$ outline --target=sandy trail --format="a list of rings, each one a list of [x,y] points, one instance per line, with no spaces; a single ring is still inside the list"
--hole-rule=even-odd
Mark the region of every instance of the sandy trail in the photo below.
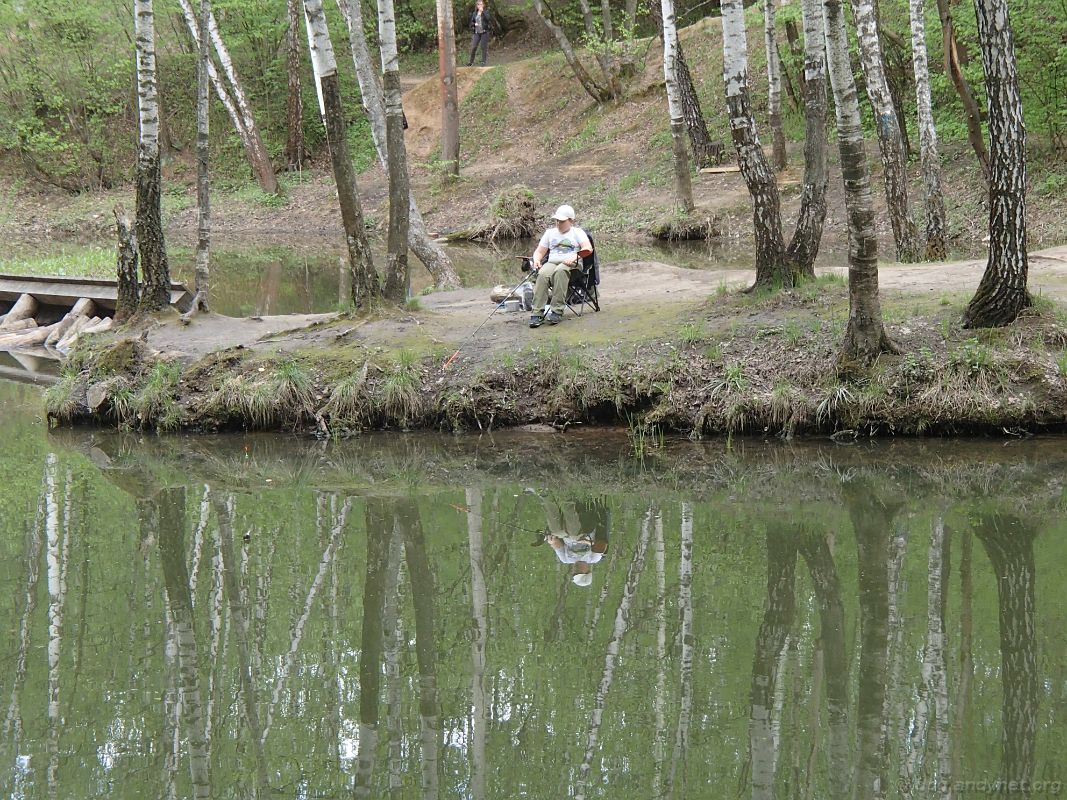
[[[672,330],[721,286],[740,287],[753,281],[751,270],[724,269],[692,270],[650,261],[636,261],[623,264],[602,264],[601,313],[586,312],[580,319],[567,315],[566,323],[530,332],[524,313],[497,313],[473,339],[471,333],[493,310],[485,288],[466,289],[437,293],[420,298],[421,310],[386,319],[352,320],[329,314],[272,316],[251,320],[204,314],[185,327],[173,322],[152,324],[145,335],[147,343],[157,350],[177,352],[189,361],[223,348],[240,346],[266,352],[355,343],[371,350],[450,348],[463,344],[464,359],[478,361],[505,352],[553,341],[576,346],[604,347],[630,341],[636,343]],[[955,303],[963,302],[976,288],[984,268],[984,260],[915,265],[885,264],[880,269],[881,289],[913,296],[950,296]],[[1030,254],[1030,285],[1033,292],[1067,302],[1067,244]],[[831,272],[846,274],[846,268],[833,268]]]

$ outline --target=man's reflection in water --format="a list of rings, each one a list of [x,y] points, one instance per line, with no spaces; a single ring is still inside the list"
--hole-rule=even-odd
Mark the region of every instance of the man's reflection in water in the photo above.
[[[608,536],[609,518],[607,507],[603,500],[556,500],[544,496],[542,500],[546,515],[547,529],[533,544],[537,546],[547,542],[552,548],[561,563],[570,564],[572,581],[579,586],[589,586],[592,581],[591,567],[602,559],[608,548]]]

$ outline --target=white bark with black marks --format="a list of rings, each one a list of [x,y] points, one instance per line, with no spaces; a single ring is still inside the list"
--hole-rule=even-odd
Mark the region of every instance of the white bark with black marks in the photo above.
[[[676,200],[682,211],[688,214],[695,209],[693,198],[688,155],[685,138],[686,126],[678,78],[678,38],[673,0],[661,0],[663,31],[663,63],[671,131],[675,180]]]
[[[198,232],[195,267],[194,310],[209,311],[210,263],[210,198],[209,175],[209,86],[208,65],[211,58],[206,37],[201,37],[199,44],[197,105],[197,174]],[[211,13],[210,0],[200,0],[200,25],[202,30],[208,23]]]
[[[161,165],[159,135],[159,108],[156,70],[153,1],[149,0],[134,0],[139,130],[139,144],[136,183],[136,230],[142,279],[139,307],[142,311],[153,312],[169,306],[169,268],[163,235],[161,205]]]
[[[1002,326],[1012,323],[1032,302],[1027,288],[1028,268],[1025,205],[1026,178],[1025,131],[1012,32],[1007,0],[974,0],[986,79],[991,161],[989,235],[989,254],[986,268],[979,286],[964,315],[964,326],[969,328]]]
[[[691,504],[683,502],[681,508],[681,549],[679,569],[678,603],[681,625],[680,703],[666,794],[669,799],[674,797],[676,788],[680,786],[679,796],[684,798],[687,794],[686,762],[689,742],[689,729],[692,718],[693,694],[692,686],[694,655],[692,589],[693,547],[693,520]]]
[[[826,128],[827,100],[825,35],[822,9],[819,0],[802,0],[801,9],[804,31],[805,169],[800,208],[795,229],[786,254],[801,274],[810,278],[814,278],[814,263],[819,250],[827,211],[826,194],[828,179],[828,140]]]
[[[372,261],[356,179],[347,141],[347,127],[344,116],[336,61],[324,11],[322,0],[303,0],[309,34],[311,57],[322,98],[323,114],[353,279],[352,286],[352,300],[354,307],[361,308],[381,296],[381,287]]]
[[[394,6],[393,0],[377,0],[380,45],[386,115],[389,192],[389,210],[387,244],[387,262],[383,293],[386,298],[398,303],[404,303],[409,292],[408,245],[410,185],[403,128],[403,116]]]
[[[840,0],[827,0],[824,5],[824,19],[830,80],[835,102],[839,149],[849,233],[849,318],[841,353],[842,362],[870,363],[880,352],[896,350],[884,330],[878,290],[878,259],[873,202],[856,87],[850,65],[844,13]]]
[[[905,151],[896,110],[885,73],[884,62],[879,36],[879,25],[874,0],[850,0],[856,25],[860,57],[868,96],[872,106],[883,166],[887,205],[896,247],[897,258],[903,262],[915,261],[918,257],[917,233],[911,214],[908,196],[908,182]]]
[[[783,170],[786,166],[786,148],[781,119],[781,68],[776,38],[775,7],[775,0],[763,0],[764,20],[764,33],[768,78],[768,121],[773,137],[773,159],[776,170]]]
[[[760,144],[751,110],[747,79],[748,59],[743,5],[741,0],[724,0],[722,4],[723,48],[723,70],[728,114],[739,165],[753,202],[753,219],[755,239],[756,287],[793,286],[795,277],[785,258],[779,196],[776,180]]]
[[[482,493],[480,489],[467,488],[466,493],[466,506],[468,510],[468,538],[471,574],[472,620],[473,624],[471,690],[472,697],[471,742],[470,750],[471,766],[470,789],[472,800],[485,800],[487,783],[486,741],[488,724],[486,682],[486,650],[488,635],[488,610],[489,604],[484,572],[484,555],[482,521]]]
[[[915,79],[921,162],[925,192],[926,230],[926,259],[934,261],[945,260],[947,256],[946,243],[946,213],[941,184],[941,173],[936,130],[932,113],[932,102],[927,52],[925,40],[925,0],[909,0],[912,43],[912,56]]]
[[[363,26],[361,0],[336,0],[346,22],[356,75],[360,86],[361,99],[369,121],[373,140],[382,168],[388,170],[388,151],[385,104],[382,87],[370,55]],[[459,278],[450,259],[443,249],[432,240],[426,227],[412,190],[409,196],[409,246],[434,279],[435,287],[439,289],[457,288],[460,284]]]

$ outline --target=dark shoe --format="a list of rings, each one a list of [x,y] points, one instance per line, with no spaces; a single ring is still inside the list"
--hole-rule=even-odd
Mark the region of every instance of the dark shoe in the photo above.
[[[529,326],[531,328],[536,328],[541,326],[545,321],[545,317],[540,314],[535,314],[530,317]]]
[[[551,311],[546,318],[546,321],[551,325],[555,325],[563,320],[563,315],[560,314],[554,311]]]

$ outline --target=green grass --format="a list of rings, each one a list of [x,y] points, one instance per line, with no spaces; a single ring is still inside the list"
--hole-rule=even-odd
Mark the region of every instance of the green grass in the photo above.
[[[699,322],[687,322],[680,327],[679,332],[679,337],[682,342],[688,345],[694,344],[704,339],[706,335],[705,326]]]
[[[70,277],[114,278],[116,273],[116,257],[113,249],[95,246],[72,246],[46,255],[22,255],[6,257],[0,257],[0,274]]]
[[[461,154],[468,158],[486,147],[493,147],[497,145],[509,124],[510,118],[510,105],[508,101],[504,70],[500,67],[493,67],[483,74],[461,102],[459,111],[460,119]]]
[[[1060,376],[1067,379],[1067,350],[1063,350],[1057,358],[1057,366]]]

